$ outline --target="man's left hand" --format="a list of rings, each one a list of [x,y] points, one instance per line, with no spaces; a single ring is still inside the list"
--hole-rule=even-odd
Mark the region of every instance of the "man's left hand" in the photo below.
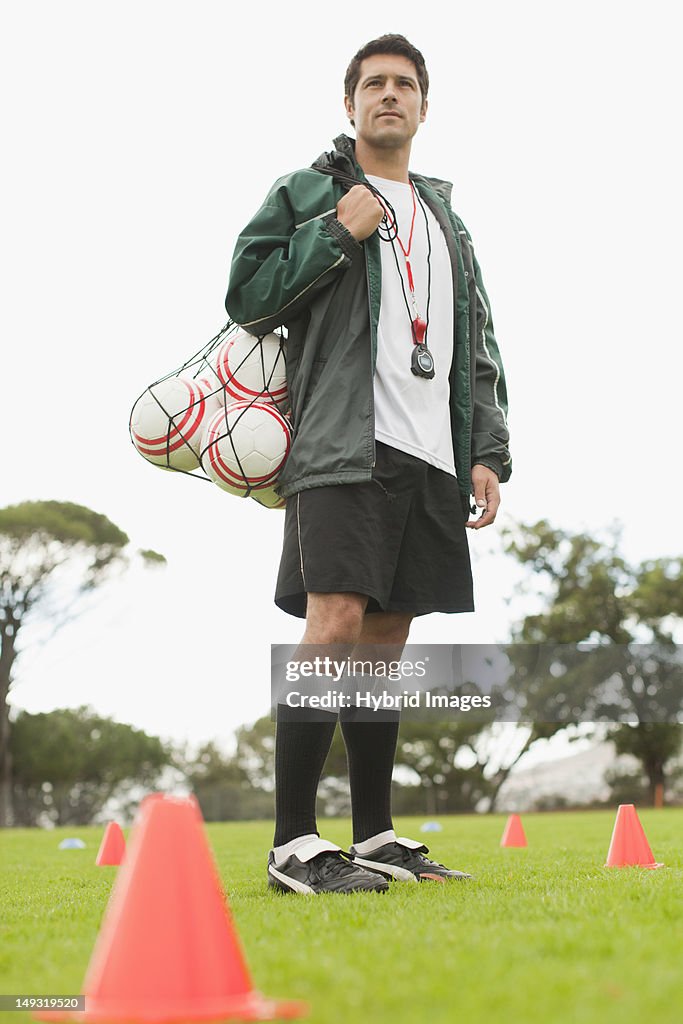
[[[500,503],[499,479],[496,473],[484,465],[477,464],[472,467],[471,475],[475,501],[478,508],[484,509],[484,513],[480,518],[465,523],[466,528],[477,529],[490,525],[495,519]]]

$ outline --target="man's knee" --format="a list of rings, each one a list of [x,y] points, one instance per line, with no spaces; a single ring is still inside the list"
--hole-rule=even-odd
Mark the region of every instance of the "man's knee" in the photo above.
[[[366,595],[354,593],[325,594],[313,593],[307,595],[307,613],[304,643],[355,643],[361,635],[365,611],[368,599]]]
[[[360,638],[360,643],[376,643],[398,645],[403,645],[407,640],[413,615],[409,613],[387,612],[371,613],[365,617]]]

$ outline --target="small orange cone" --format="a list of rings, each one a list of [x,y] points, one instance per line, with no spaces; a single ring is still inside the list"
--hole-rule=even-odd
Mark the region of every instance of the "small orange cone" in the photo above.
[[[618,807],[617,815],[605,866],[610,867],[637,866],[653,869],[664,866],[656,862],[635,808],[634,804],[623,804]]]
[[[125,851],[125,839],[120,826],[115,822],[110,822],[107,826],[97,855],[96,862],[96,866],[111,865],[121,865]]]
[[[500,843],[501,847],[527,847],[527,841],[522,823],[518,814],[510,814],[507,820],[503,835]]]
[[[35,1013],[38,1020],[139,1024],[227,1020],[266,1020],[298,1017],[307,1011],[306,1003],[270,1000],[254,991],[205,834],[198,802],[156,794],[143,800],[120,872],[116,879],[84,981],[85,1011]]]

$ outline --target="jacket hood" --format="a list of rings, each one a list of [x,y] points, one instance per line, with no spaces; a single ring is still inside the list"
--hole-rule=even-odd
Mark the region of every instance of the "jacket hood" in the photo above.
[[[334,148],[328,152],[324,152],[313,162],[312,167],[316,169],[323,169],[327,172],[337,170],[360,180],[362,172],[355,158],[355,140],[344,134],[339,134],[333,141]],[[450,205],[453,185],[447,181],[410,172],[411,180],[424,182],[448,204]]]

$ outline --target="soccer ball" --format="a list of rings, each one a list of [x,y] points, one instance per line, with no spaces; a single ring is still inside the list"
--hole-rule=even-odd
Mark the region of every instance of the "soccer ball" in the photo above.
[[[253,400],[280,405],[286,403],[288,395],[286,376],[284,345],[276,334],[269,334],[260,339],[245,332],[240,332],[220,345],[216,359],[215,371],[220,381],[225,387],[228,401]]]
[[[284,509],[286,506],[286,499],[277,494],[273,486],[260,490],[256,490],[252,492],[251,497],[257,502],[267,508],[272,509]]]
[[[220,410],[225,408],[226,400],[228,405],[233,400],[228,396],[226,396],[224,387],[213,369],[210,369],[193,380],[204,392],[207,409],[205,419],[205,427],[209,419]]]
[[[133,443],[137,450],[147,461],[166,469],[190,471],[199,466],[200,442],[210,411],[207,401],[207,393],[201,383],[178,377],[170,377],[149,387],[139,398],[132,409],[129,426]]]
[[[251,401],[238,401],[231,404],[226,411],[221,410],[210,419],[201,443],[201,461],[204,471],[221,488],[231,493],[244,497],[271,489],[289,452],[291,437],[290,425],[274,405]]]

